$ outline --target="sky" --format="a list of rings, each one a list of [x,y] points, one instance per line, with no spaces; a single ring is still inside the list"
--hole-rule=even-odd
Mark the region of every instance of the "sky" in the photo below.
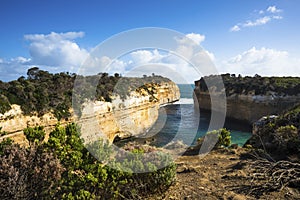
[[[27,70],[32,67],[37,67],[54,73],[63,71],[78,72],[96,46],[110,39],[115,35],[133,29],[148,27],[155,27],[173,30],[180,32],[195,43],[202,46],[219,73],[232,73],[245,75],[282,76],[300,76],[300,1],[296,0],[179,0],[150,1],[132,0],[91,0],[87,1],[79,0],[0,0],[0,80],[9,81],[26,75]],[[191,67],[188,63],[170,52],[165,52],[155,49],[139,49],[135,51],[130,51],[125,55],[115,58],[104,56],[98,59],[96,65],[106,66],[110,63],[113,67],[109,71],[110,73],[117,72],[124,74],[130,74],[136,66],[143,66],[149,64],[163,65],[181,75],[188,83],[198,79],[201,74],[190,71]],[[178,43],[178,49],[174,52],[183,54],[190,51],[189,47],[194,45]],[[152,70],[144,67],[146,74]]]

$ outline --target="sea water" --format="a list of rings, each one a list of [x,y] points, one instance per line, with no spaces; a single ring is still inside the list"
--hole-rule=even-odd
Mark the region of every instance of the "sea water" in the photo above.
[[[193,95],[194,85],[184,84],[179,84],[179,86],[181,97],[179,101],[173,104],[167,105],[160,108],[159,112],[159,116],[156,122],[148,132],[143,135],[134,138],[128,139],[130,140],[134,140],[138,142],[146,142],[146,141],[152,145],[160,147],[167,145],[172,142],[181,141],[187,145],[194,145],[199,137],[203,137],[207,132],[209,127],[210,119],[210,114],[206,113],[198,112],[194,107]],[[250,138],[251,134],[251,128],[249,125],[234,121],[230,120],[227,120],[223,127],[228,129],[231,133],[231,140],[233,144],[237,144],[241,146]],[[126,140],[121,143],[126,143],[128,140]]]

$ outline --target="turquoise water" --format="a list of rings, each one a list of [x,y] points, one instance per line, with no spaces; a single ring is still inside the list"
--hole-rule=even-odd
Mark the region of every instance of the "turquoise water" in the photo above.
[[[197,112],[194,108],[192,96],[193,94],[194,85],[178,85],[181,93],[181,97],[180,101],[174,104],[168,105],[160,108],[159,113],[158,119],[151,129],[144,135],[138,138],[130,139],[142,143],[146,141],[150,141],[150,145],[161,147],[168,144],[173,141],[181,141],[190,146],[191,145],[195,144],[198,138],[203,136],[207,133],[210,120],[210,113],[202,113]],[[227,119],[225,122],[224,127],[231,131],[231,135],[232,143],[241,146],[250,138],[251,134],[251,128],[249,125]]]
[[[241,146],[251,137],[252,133],[252,127],[247,124],[227,119],[224,125],[224,127],[231,131],[232,143],[239,144],[237,145]],[[180,88],[181,98],[188,99],[192,99],[194,87],[194,84],[178,84],[179,90]],[[211,117],[208,115],[202,114],[204,118],[210,119],[209,118]],[[203,135],[206,133],[201,133],[203,134],[197,134],[199,135]],[[209,121],[206,122],[209,123]],[[201,122],[200,125],[201,127]]]
[[[152,135],[152,145],[161,146],[165,145],[172,141],[177,140],[181,140],[188,145],[195,144],[197,138],[204,136],[207,132],[210,120],[210,113],[202,113],[196,112],[194,108],[192,96],[193,96],[194,85],[178,84],[181,95],[181,99],[179,103],[171,105],[166,106],[161,108],[159,117],[156,123],[148,133],[148,135]],[[232,143],[237,144],[241,146],[250,138],[251,134],[251,128],[249,125],[234,121],[226,119],[224,127],[231,131],[231,135]]]

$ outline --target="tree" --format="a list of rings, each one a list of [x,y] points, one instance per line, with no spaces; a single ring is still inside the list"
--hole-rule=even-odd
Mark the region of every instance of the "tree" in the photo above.
[[[32,80],[36,79],[38,72],[39,72],[39,68],[38,67],[34,67],[29,69],[28,69],[27,73],[28,79],[32,79]]]
[[[120,74],[119,73],[115,73],[114,76],[115,78],[119,78],[120,76]]]

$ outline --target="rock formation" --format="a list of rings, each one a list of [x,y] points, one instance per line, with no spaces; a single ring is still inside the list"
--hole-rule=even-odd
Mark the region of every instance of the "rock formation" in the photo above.
[[[226,93],[226,117],[244,121],[251,124],[266,115],[277,115],[297,104],[300,100],[300,78],[292,77],[262,77],[258,76],[252,77],[235,77],[235,75],[223,74],[217,80],[216,76],[203,77],[199,81],[195,81],[195,96],[194,100],[199,102],[199,109],[211,111],[211,100],[213,96],[215,99],[222,98]],[[210,82],[213,88],[208,89],[206,82]],[[224,87],[220,86],[224,83]],[[222,84],[219,82],[223,80]]]
[[[124,138],[144,133],[146,131],[157,121],[159,107],[179,100],[180,94],[178,86],[171,81],[150,85],[155,88],[155,93],[151,95],[133,91],[127,99],[123,100],[117,95],[112,102],[95,101],[91,102],[86,102],[83,106],[82,114],[79,118],[73,114],[72,117],[58,121],[51,112],[39,117],[33,113],[31,116],[23,115],[20,105],[12,105],[12,109],[5,113],[0,115],[0,127],[2,127],[1,131],[5,131],[7,135],[1,137],[0,140],[4,138],[9,137],[19,143],[25,143],[25,138],[22,130],[28,126],[43,126],[48,133],[53,129],[58,122],[63,125],[70,122],[75,121],[81,126],[82,126],[83,138],[88,140],[93,139],[100,134],[105,136],[112,143],[115,137]]]
[[[264,117],[254,123],[253,128],[253,134],[251,138],[247,141],[245,145],[250,145],[255,148],[261,149],[265,151],[275,159],[300,159],[300,104],[292,109],[278,116],[272,116]]]
[[[118,97],[111,102],[103,102],[99,101],[93,102],[87,102],[83,107],[82,116],[77,120],[82,130],[82,137],[87,141],[93,140],[105,136],[111,143],[117,137],[122,139],[123,138],[129,137],[145,133],[150,129],[157,119],[159,107],[179,100],[180,94],[178,86],[172,82],[166,82],[157,87],[155,95],[154,93],[155,100],[151,100],[151,95],[146,95],[144,96],[136,92],[131,92],[129,97],[123,101]]]

